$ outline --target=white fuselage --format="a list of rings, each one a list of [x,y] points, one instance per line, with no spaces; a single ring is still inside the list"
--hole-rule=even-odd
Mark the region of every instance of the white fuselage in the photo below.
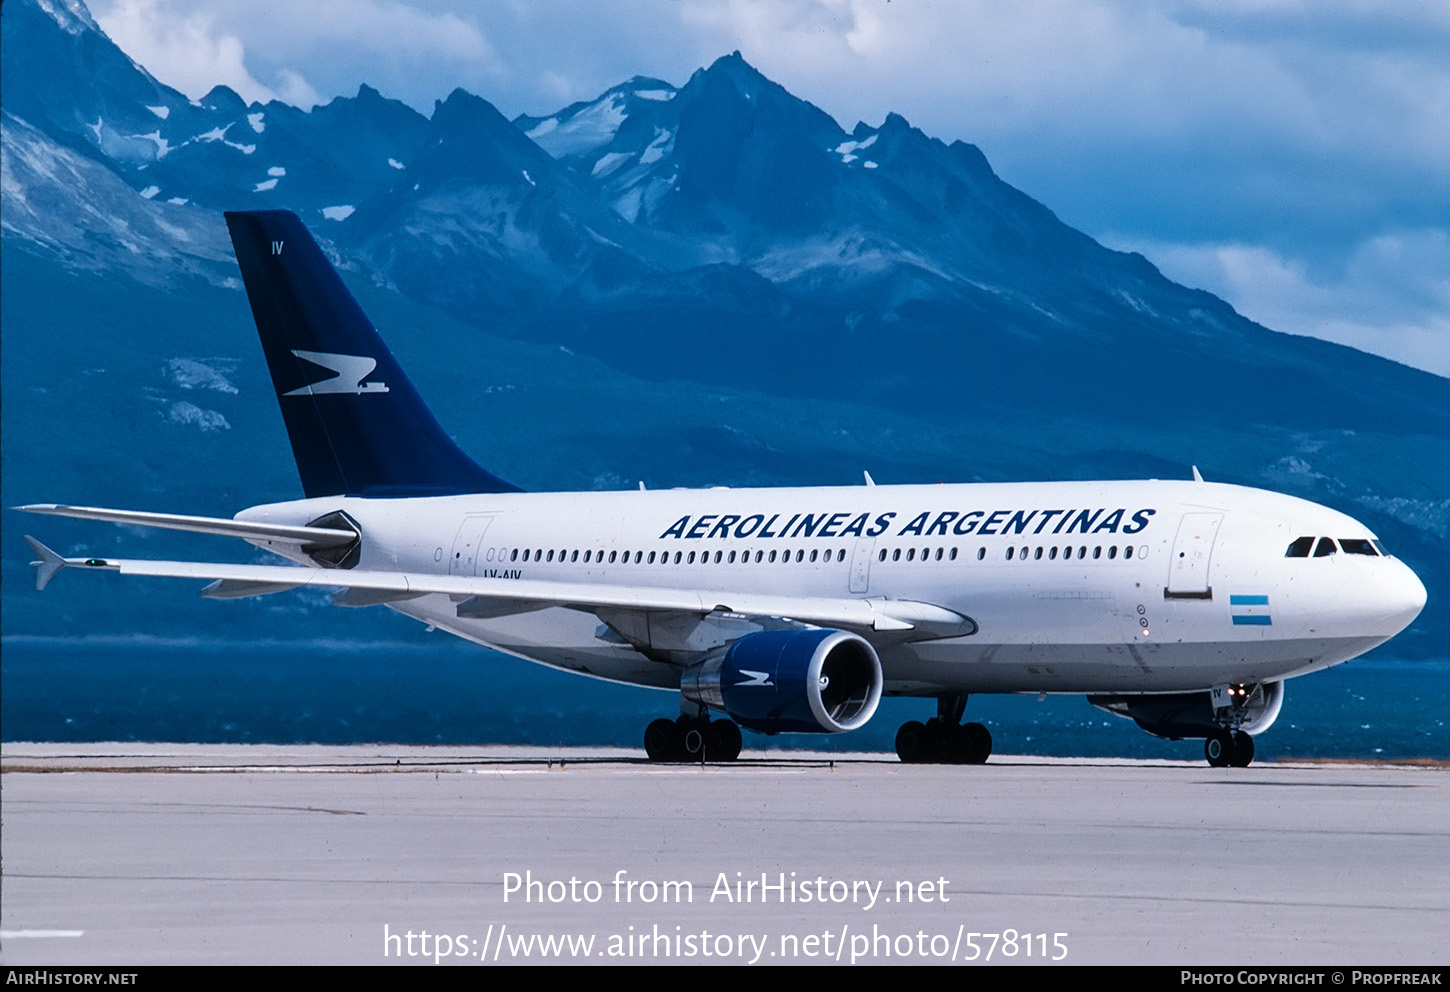
[[[1197,482],[1138,481],[503,494],[411,499],[320,498],[251,508],[237,519],[299,525],[341,509],[361,526],[361,569],[475,576],[499,583],[540,580],[632,589],[687,589],[729,610],[732,595],[759,594],[933,604],[974,620],[972,634],[934,629],[863,632],[879,653],[888,695],[995,692],[1182,692],[1228,683],[1262,683],[1311,672],[1360,655],[1408,626],[1425,602],[1425,588],[1402,561],[1363,549],[1374,535],[1345,514],[1297,498],[1238,486]],[[540,663],[629,683],[677,689],[681,666],[713,645],[657,614],[633,624],[660,639],[661,652],[642,650],[587,610],[553,606],[482,619],[458,617],[456,597],[433,593],[389,606],[454,634]],[[1286,557],[1290,544],[1303,536],[1337,542],[1333,555]],[[295,547],[272,549],[306,562]]]

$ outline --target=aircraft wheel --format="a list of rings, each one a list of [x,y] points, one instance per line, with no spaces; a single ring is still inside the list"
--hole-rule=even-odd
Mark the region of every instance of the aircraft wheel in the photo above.
[[[960,733],[969,741],[966,763],[973,764],[984,764],[992,752],[992,739],[989,731],[983,724],[974,722],[963,725],[960,729]]]
[[[709,748],[706,755],[707,759],[722,762],[734,761],[739,757],[743,744],[740,728],[732,720],[722,719],[711,722],[708,736]]]
[[[1255,748],[1253,738],[1246,732],[1240,731],[1234,740],[1228,764],[1232,767],[1247,767],[1253,760]]]
[[[899,759],[904,763],[916,763],[924,760],[927,753],[928,735],[926,726],[918,721],[908,721],[900,727],[896,736],[895,746]]]
[[[658,719],[649,724],[645,732],[644,743],[646,752],[651,761],[662,762],[678,760],[677,755],[681,748],[680,736],[675,722],[667,719]]]
[[[1212,732],[1205,740],[1204,753],[1209,765],[1215,768],[1227,767],[1235,750],[1233,740],[1228,731],[1220,729]]]
[[[957,731],[955,726],[939,718],[933,718],[925,723],[925,744],[921,760],[933,763],[948,763],[955,759]]]
[[[706,747],[709,727],[707,720],[681,716],[676,723],[680,751],[677,760],[695,762],[703,759]]]

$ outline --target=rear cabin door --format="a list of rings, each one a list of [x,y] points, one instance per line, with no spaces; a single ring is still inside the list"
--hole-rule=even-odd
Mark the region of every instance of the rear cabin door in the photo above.
[[[494,519],[494,515],[471,514],[465,518],[456,535],[450,558],[449,575],[474,576],[478,559],[486,531]]]

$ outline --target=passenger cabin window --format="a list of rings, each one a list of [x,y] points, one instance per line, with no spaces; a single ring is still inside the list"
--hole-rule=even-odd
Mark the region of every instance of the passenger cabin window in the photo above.
[[[1285,557],[1293,558],[1308,557],[1315,540],[1314,536],[1307,536],[1298,538],[1290,544],[1286,552]]]
[[[1314,552],[1314,557],[1324,557],[1334,555],[1337,549],[1333,540],[1326,537],[1320,538]]]

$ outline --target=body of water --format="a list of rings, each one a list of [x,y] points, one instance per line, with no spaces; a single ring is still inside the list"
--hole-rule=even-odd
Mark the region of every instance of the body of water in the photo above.
[[[639,747],[648,721],[677,714],[677,695],[602,682],[551,670],[440,636],[424,643],[367,644],[329,643],[99,642],[7,637],[0,655],[0,738],[6,741],[137,741],[291,743],[525,744],[547,746],[615,745]],[[1284,707],[1275,725],[1255,741],[1259,758],[1450,758],[1450,661],[1361,660],[1288,682]],[[989,726],[998,752],[1060,756],[1201,758],[1201,741],[1166,742],[1141,732],[1132,722],[1095,710],[1082,697],[980,696],[970,699],[967,717]],[[899,723],[935,714],[932,700],[888,699],[866,729],[845,735],[745,735],[746,749],[798,747],[845,751],[890,750]]]

